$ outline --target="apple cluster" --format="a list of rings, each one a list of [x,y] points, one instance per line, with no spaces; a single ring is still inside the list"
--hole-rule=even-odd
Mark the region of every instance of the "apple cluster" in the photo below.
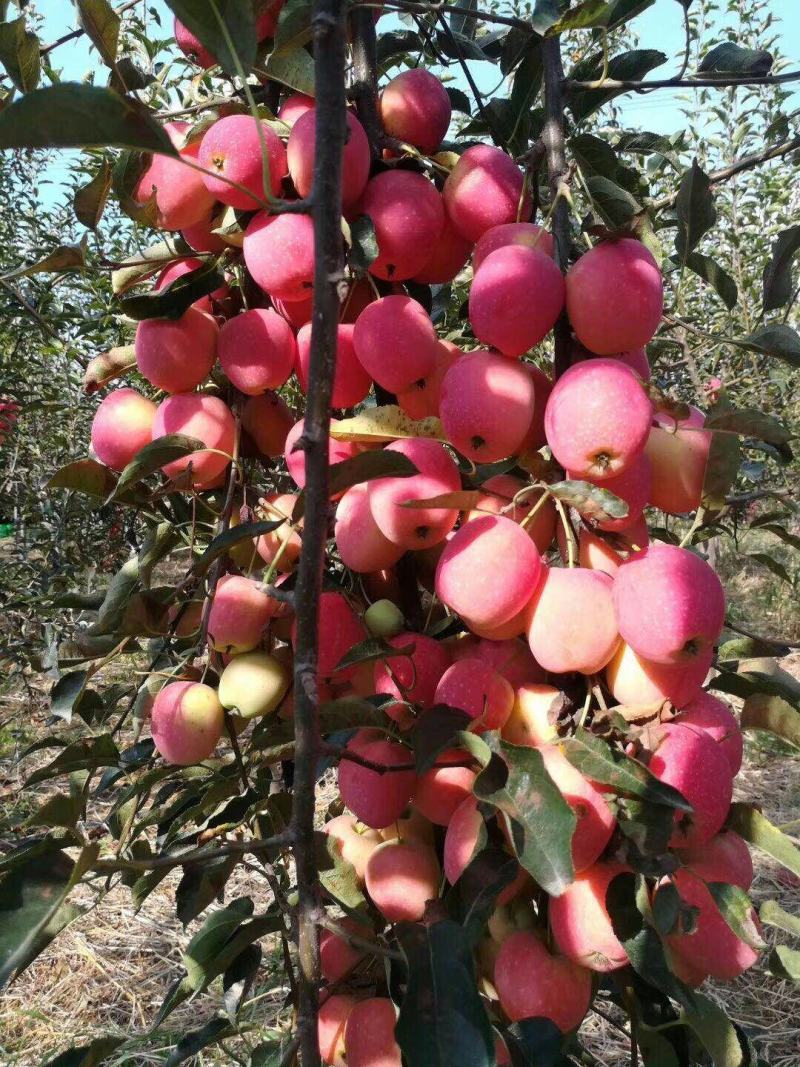
[[[420,774],[412,741],[424,719],[457,708],[471,732],[539,751],[548,775],[575,814],[572,882],[560,896],[543,895],[523,866],[502,893],[476,954],[481,990],[498,1019],[549,1018],[565,1033],[579,1026],[593,999],[593,972],[610,972],[629,963],[606,906],[607,888],[628,867],[620,858],[615,791],[584,776],[560,746],[576,721],[563,713],[577,685],[614,705],[639,709],[648,725],[629,731],[628,752],[692,806],[676,816],[669,845],[676,862],[651,893],[676,891],[694,919],[663,936],[673,970],[692,987],[707,978],[732,979],[755,962],[756,952],[729,928],[708,886],[721,881],[748,890],[753,872],[746,844],[724,826],[742,756],[742,734],[730,707],[703,689],[726,614],[723,589],[711,566],[693,550],[650,540],[645,508],[681,515],[699,507],[711,436],[698,409],[679,420],[655,402],[646,350],[662,316],[662,276],[650,251],[633,237],[601,240],[561,274],[551,233],[534,223],[521,169],[504,150],[480,143],[465,150],[443,181],[416,164],[438,148],[450,124],[450,98],[430,72],[415,68],[391,80],[380,97],[381,121],[396,146],[375,164],[359,118],[350,113],[342,173],[344,219],[370,217],[379,249],[366,273],[352,274],[340,309],[330,446],[332,464],[378,447],[405,457],[416,472],[353,484],[333,499],[327,577],[319,618],[319,686],[322,701],[373,698],[383,721],[351,733],[337,768],[343,810],[323,826],[383,925],[421,921],[490,839],[510,862],[517,859],[507,820],[478,801],[473,789],[480,769],[469,749],[454,741]],[[304,481],[303,422],[287,403],[287,382],[308,389],[314,254],[313,222],[305,213],[270,213],[263,195],[307,197],[311,189],[315,131],[314,100],[293,94],[279,110],[287,135],[245,114],[226,114],[187,144],[188,127],[173,122],[167,129],[181,155],[149,160],[136,191],[142,204],[154,196],[161,228],[180,232],[196,254],[238,256],[261,297],[240,307],[229,285],[199,300],[178,319],[148,319],[137,326],[137,368],[157,402],[129,387],[114,390],[100,403],[91,432],[94,454],[118,472],[148,443],[170,433],[197,438],[205,449],[165,464],[163,473],[199,493],[219,486],[237,447],[236,421],[224,396],[240,406],[244,454],[262,456],[291,490],[265,493],[254,514],[283,524],[234,550],[207,606],[196,603],[180,625],[204,628],[220,674],[165,684],[152,707],[152,738],[163,759],[184,766],[213,756],[228,712],[239,733],[261,716],[291,718],[294,623],[290,601],[275,594],[297,565],[303,526],[291,516]],[[318,1035],[324,1064],[400,1064],[392,1001],[347,991],[347,980],[364,965],[372,928],[349,918],[322,935],[322,971],[333,989],[322,1005]],[[476,342],[469,352],[439,337],[430,316],[402,283],[444,284],[472,272],[467,316]],[[397,397],[396,435],[353,433],[350,417],[376,387]],[[571,331],[570,367],[554,382],[530,358],[564,315]],[[401,608],[408,580],[417,585],[432,625],[410,627]],[[212,224],[222,205],[246,215],[238,245]],[[558,477],[584,486],[570,513],[549,485]],[[162,289],[203,263],[186,256],[155,280]],[[596,517],[591,490],[605,489],[625,507]],[[178,44],[204,67],[214,59],[180,30]],[[378,658],[351,656],[371,637],[380,643]],[[525,472],[544,468],[558,472],[548,483]],[[498,1037],[498,1063],[510,1062]]]

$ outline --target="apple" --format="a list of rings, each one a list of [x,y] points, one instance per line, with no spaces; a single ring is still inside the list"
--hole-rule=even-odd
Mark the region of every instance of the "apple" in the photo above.
[[[406,921],[417,922],[422,918],[428,901],[437,898],[441,876],[440,866],[434,848],[414,841],[404,842],[388,841],[378,846],[370,855],[366,863],[365,880],[367,891],[372,901],[388,922]]]
[[[533,1017],[550,1019],[564,1033],[576,1029],[588,1011],[592,996],[592,976],[589,970],[562,956],[551,954],[537,934],[526,931],[518,931],[506,938],[501,945],[494,968],[494,982],[503,1010],[512,1022]]]
[[[369,265],[369,272],[379,278],[389,281],[401,281],[411,278],[423,268],[443,229],[445,216],[441,195],[433,184],[421,174],[405,170],[388,170],[380,173],[370,179],[355,211],[370,218],[374,226],[379,252],[377,258]]]
[[[141,321],[136,329],[135,350],[138,371],[153,385],[169,393],[188,393],[207,378],[216,360],[219,332],[216,321],[212,316],[192,306],[178,319],[154,318]]]
[[[208,450],[199,450],[164,465],[162,469],[169,478],[176,478],[191,466],[193,483],[199,486],[214,479],[223,472],[230,462],[235,447],[235,423],[229,408],[217,397],[201,393],[177,393],[165,398],[158,407],[153,421],[152,436],[154,441],[164,436],[179,434],[200,440]]]
[[[379,104],[381,118],[385,132],[390,137],[417,147],[424,153],[430,155],[436,152],[447,132],[450,123],[452,107],[449,97],[440,80],[423,67],[416,67],[405,71],[393,78],[381,92]]]
[[[234,656],[225,667],[220,677],[219,688],[219,700],[227,710],[233,710],[245,720],[269,714],[279,706],[291,683],[291,677],[285,666],[273,656],[261,651],[253,651]]]
[[[610,884],[617,876],[626,872],[626,868],[615,862],[598,863],[576,875],[575,879],[560,896],[549,898],[549,919],[555,945],[562,954],[583,967],[602,973],[618,969],[629,963],[626,951],[614,932],[612,921],[607,909],[606,898]]]
[[[426,311],[418,302],[405,295],[388,295],[367,305],[356,320],[352,337],[355,354],[368,375],[389,392],[404,392],[416,382],[427,377],[434,371],[439,353],[439,344],[434,327]]]
[[[601,242],[583,254],[566,275],[566,302],[569,319],[578,340],[592,352],[603,356],[644,347],[652,338],[661,320],[663,309],[663,281],[658,265],[649,250],[637,239],[624,238]]]
[[[527,634],[532,653],[539,664],[547,671],[559,674],[575,671],[589,675],[601,670],[613,656],[619,642],[619,635],[612,596],[613,581],[603,572],[578,568],[563,568],[545,567],[545,575],[527,609]]]
[[[167,762],[181,766],[187,766],[201,762],[212,755],[220,739],[224,725],[224,712],[216,691],[211,687],[194,681],[179,681],[166,684],[157,695],[151,711],[151,734],[157,751]]]
[[[273,310],[256,308],[242,313],[226,321],[219,332],[218,353],[221,367],[232,384],[246,395],[255,396],[283,386],[289,378],[294,368],[297,350],[294,335],[288,323]]]
[[[101,402],[94,415],[91,430],[91,445],[99,460],[114,471],[122,471],[141,449],[151,442],[152,428],[156,413],[156,405],[132,388],[122,388],[111,391]]]
[[[478,144],[469,148],[461,154],[458,162],[446,179],[443,194],[446,211],[456,229],[468,240],[476,242],[488,231],[497,226],[518,221],[518,212],[525,219],[530,210],[530,200],[528,196],[523,197],[523,174],[510,156],[500,149],[486,144]]]
[[[200,145],[199,162],[208,172],[202,177],[206,188],[215,200],[242,211],[253,211],[262,206],[266,197],[279,195],[287,168],[286,151],[282,142],[266,122],[259,122],[250,115],[232,114],[219,119],[207,130]],[[235,182],[244,189],[237,188],[230,182]],[[264,164],[265,156],[267,164],[266,173]]]

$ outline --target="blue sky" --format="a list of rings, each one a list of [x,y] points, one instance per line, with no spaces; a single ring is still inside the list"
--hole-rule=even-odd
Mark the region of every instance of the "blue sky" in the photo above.
[[[625,124],[659,133],[672,133],[683,125],[680,107],[681,99],[686,100],[686,92],[661,90],[644,97],[632,95],[622,98],[619,104],[622,120]],[[676,0],[656,0],[654,5],[630,24],[640,38],[640,47],[657,47],[673,59],[682,47],[683,33],[680,7]],[[97,64],[97,58],[84,37],[59,48],[52,56],[54,64],[62,70],[62,77],[80,80]],[[43,38],[48,41],[58,38],[76,25],[75,10],[72,0],[41,0],[37,7],[44,16]],[[792,35],[790,31],[793,21],[796,29],[798,0],[772,0],[772,12],[783,22],[777,28],[780,35],[781,51],[793,61],[794,68],[800,65],[800,41],[796,32]],[[496,85],[497,72],[495,67],[482,63],[472,63],[472,67],[479,89],[490,89]],[[167,33],[173,17],[162,0],[146,0],[146,8],[158,10]],[[381,21],[380,29],[391,29],[399,24],[395,15],[385,15]],[[672,61],[654,76],[666,76],[676,69]],[[63,166],[56,165],[52,178],[57,183],[59,172],[63,174]],[[460,77],[453,84],[463,84]]]

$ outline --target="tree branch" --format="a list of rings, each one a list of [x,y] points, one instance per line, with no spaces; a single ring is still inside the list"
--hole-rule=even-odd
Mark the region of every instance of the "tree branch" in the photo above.
[[[319,748],[317,667],[319,606],[328,529],[329,498],[328,447],[331,396],[336,360],[340,282],[342,278],[341,167],[346,131],[345,54],[345,6],[342,0],[316,0],[312,21],[314,41],[316,97],[316,145],[312,191],[315,255],[310,364],[304,432],[300,440],[306,458],[306,509],[296,595],[295,698],[295,771],[292,825],[299,896],[298,913],[298,1033],[303,1067],[320,1067],[317,1030],[319,967],[318,927],[316,923],[318,878],[314,832],[316,770]]]
[[[220,847],[201,847],[179,854],[168,854],[155,856],[145,859],[128,859],[100,860],[93,865],[92,870],[98,873],[113,873],[121,871],[147,871],[168,869],[205,861],[212,861],[223,856],[254,854],[291,844],[292,836],[291,832],[284,832],[269,838],[230,842]]]
[[[764,149],[760,152],[743,157],[727,167],[711,173],[709,177],[712,186],[719,184],[743,172],[754,168],[765,162],[780,158],[794,151],[800,151],[800,135],[779,144]],[[657,210],[672,206],[677,200],[677,191],[655,202],[652,207]]]
[[[442,3],[424,3],[411,0],[386,0],[385,4],[374,0],[370,4],[369,0],[365,0],[361,3],[355,2],[352,7],[375,7],[383,9],[398,10],[421,14],[433,14],[438,15],[444,13],[463,14],[484,22],[508,26],[532,34],[538,33],[529,21],[518,17],[498,14],[465,6],[453,5]]]
[[[564,83],[566,91],[633,91],[644,93],[657,89],[668,88],[727,88],[739,86],[776,85],[800,80],[800,71],[793,71],[783,74],[770,76],[714,77],[676,77],[649,81],[602,79],[595,81],[575,81],[567,78]]]
[[[544,92],[545,122],[541,138],[545,147],[552,207],[552,222],[555,245],[555,260],[560,269],[565,272],[568,264],[570,245],[569,210],[567,201],[562,194],[562,184],[568,169],[566,160],[564,114],[564,78],[559,36],[542,39],[542,52],[544,71]],[[565,310],[554,327],[554,378],[558,379],[570,365],[570,329]]]

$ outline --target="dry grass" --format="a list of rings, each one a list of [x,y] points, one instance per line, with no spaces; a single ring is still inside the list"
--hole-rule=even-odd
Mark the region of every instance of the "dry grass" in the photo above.
[[[152,893],[138,913],[133,910],[128,889],[116,888],[65,931],[0,998],[0,1064],[4,1067],[37,1067],[56,1052],[99,1036],[123,1035],[136,1040],[111,1062],[116,1067],[157,1067],[181,1035],[224,1011],[219,980],[205,994],[177,1009],[155,1035],[149,1034],[168,988],[182,975],[181,952],[200,923],[196,920],[185,931],[174,916],[174,894],[179,875],[175,872]],[[789,983],[774,979],[760,965],[733,984],[712,986],[709,992],[751,1033],[763,1058],[773,1067],[798,1067],[800,1042],[797,991]],[[278,945],[268,939],[264,944],[264,959],[240,1019],[245,1033],[203,1053],[197,1064],[247,1064],[248,1050],[275,1033],[276,1020],[286,1027],[289,1013],[282,1010],[286,995]],[[797,818],[800,807],[800,759],[772,753],[766,747],[748,742],[745,766],[737,782],[737,798],[757,803],[778,826]],[[755,854],[756,874],[752,895],[757,905],[771,898],[796,915],[800,910],[800,881],[761,854]],[[585,1021],[581,1036],[602,1067],[622,1067],[631,1061],[626,1037],[594,1012]],[[229,884],[225,900],[241,895],[251,895],[259,912],[270,904],[270,895],[256,867],[238,867]],[[0,794],[12,795],[18,786],[17,773],[0,758]],[[800,675],[800,654],[782,664]],[[764,928],[767,942],[777,941],[774,929]],[[91,906],[93,899],[88,889],[80,902]]]

